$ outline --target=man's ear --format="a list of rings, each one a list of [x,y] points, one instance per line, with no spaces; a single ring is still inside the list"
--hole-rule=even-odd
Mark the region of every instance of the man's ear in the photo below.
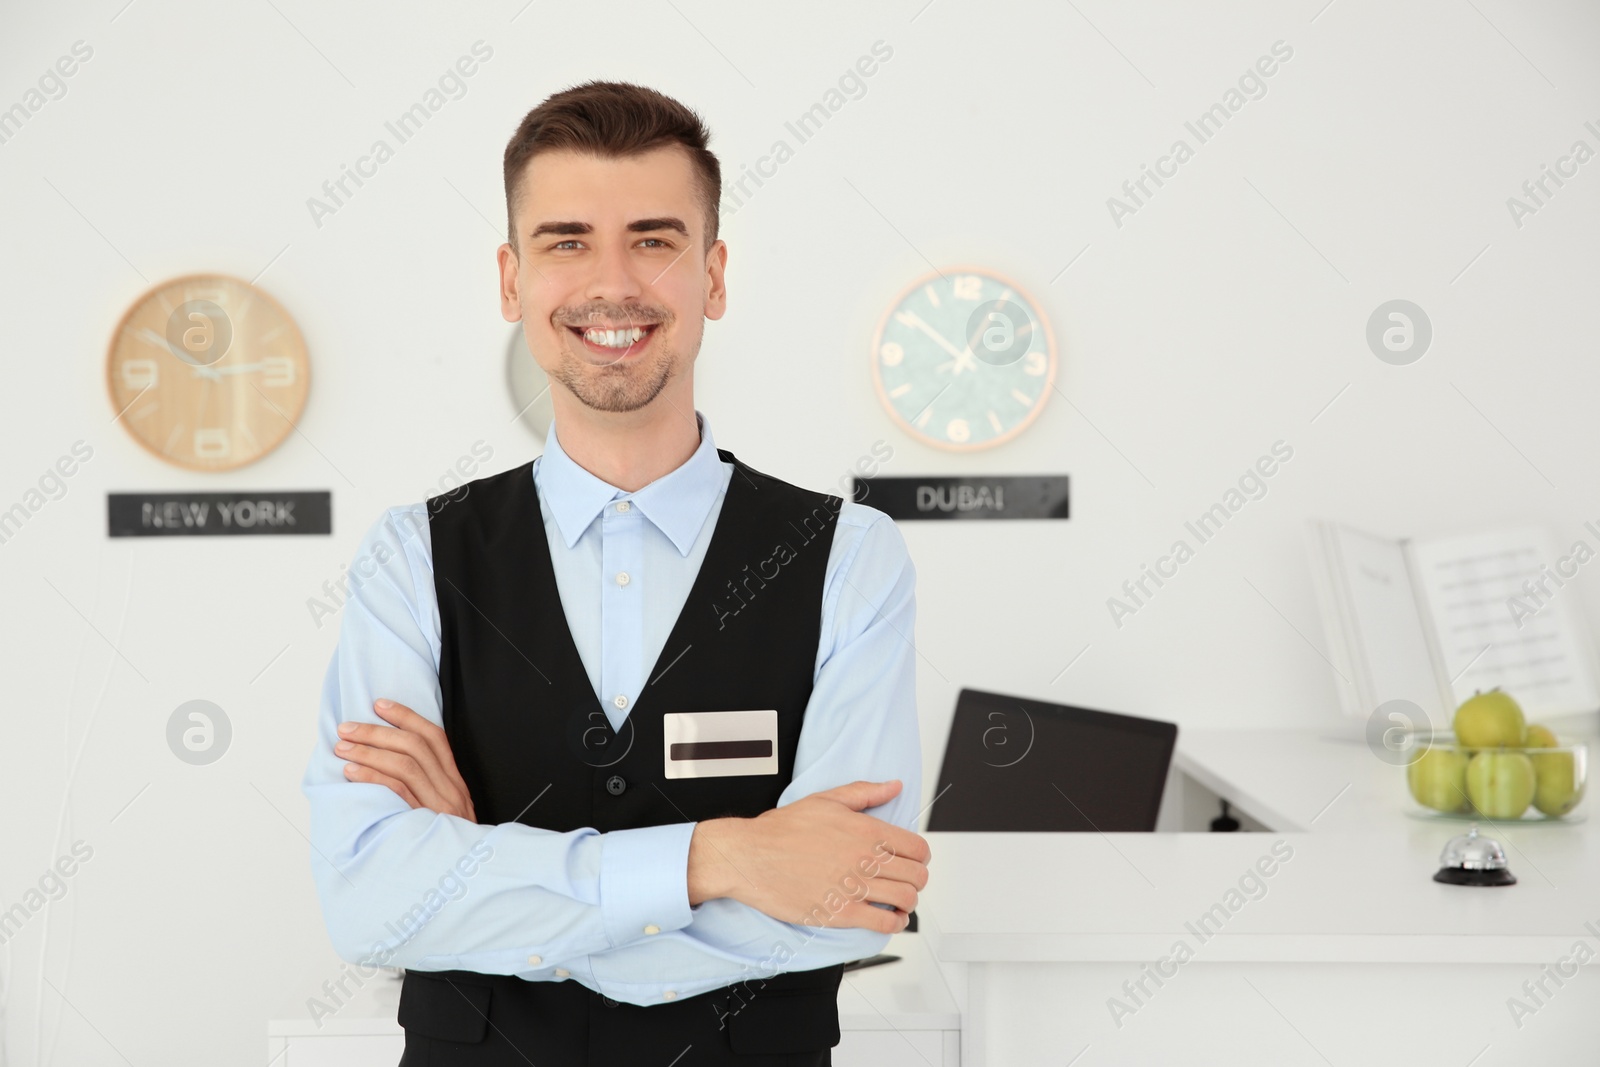
[[[724,240],[718,239],[713,244],[706,257],[707,289],[704,311],[705,318],[712,320],[720,319],[726,312],[725,268],[727,257],[727,246]]]
[[[520,260],[516,252],[509,243],[502,243],[497,252],[500,277],[500,293],[503,318],[509,322],[521,322],[522,316],[518,278]]]

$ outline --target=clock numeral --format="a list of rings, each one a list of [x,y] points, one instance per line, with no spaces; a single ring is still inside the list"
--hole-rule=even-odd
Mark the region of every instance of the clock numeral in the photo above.
[[[128,359],[121,364],[121,375],[124,386],[130,389],[139,390],[156,386],[159,378],[156,361],[148,359]]]
[[[966,442],[970,437],[970,427],[965,419],[957,418],[952,420],[947,424],[946,431],[948,439],[953,442]]]
[[[885,366],[897,366],[901,364],[904,358],[904,351],[901,345],[895,342],[887,342],[880,346],[880,358]]]
[[[957,276],[952,283],[952,292],[957,299],[970,300],[977,300],[981,298],[983,279],[976,275]]]
[[[264,370],[262,384],[267,386],[282,387],[293,385],[296,379],[296,371],[294,363],[286,356],[267,356],[261,360]]]
[[[1031,407],[1034,402],[1034,398],[1024,393],[1019,389],[1013,388],[1010,395],[1025,407]]]
[[[193,450],[196,456],[209,459],[227,457],[231,452],[231,443],[226,428],[214,427],[196,429],[193,442]]]
[[[1030,352],[1025,356],[1024,369],[1025,373],[1035,376],[1043,375],[1047,367],[1046,355],[1041,352]]]

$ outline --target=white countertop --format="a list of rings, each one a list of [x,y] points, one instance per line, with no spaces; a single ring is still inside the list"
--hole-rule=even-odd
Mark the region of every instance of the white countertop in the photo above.
[[[1519,884],[1500,888],[1458,887],[1431,881],[1443,845],[1471,825],[1466,821],[1411,817],[1402,768],[1382,763],[1360,740],[1330,739],[1329,731],[1221,730],[1181,733],[1177,767],[1266,823],[1292,833],[930,833],[930,880],[917,909],[940,959],[947,961],[1155,961],[1183,937],[1198,959],[1217,961],[1440,963],[1479,961],[1544,964],[1569,952],[1577,939],[1600,937],[1600,819],[1594,818],[1596,796],[1585,798],[1577,822],[1480,823],[1480,832],[1500,840]],[[1294,851],[1254,893],[1224,898],[1280,840]],[[1219,903],[1226,914],[1207,941],[1185,926]]]

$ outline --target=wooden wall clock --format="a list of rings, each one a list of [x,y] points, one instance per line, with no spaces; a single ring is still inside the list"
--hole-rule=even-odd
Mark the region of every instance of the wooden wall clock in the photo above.
[[[1037,418],[1053,386],[1058,363],[1053,334],[1042,309],[1014,282],[986,268],[956,266],[914,280],[890,305],[873,338],[871,356],[874,383],[879,397],[895,422],[906,432],[926,444],[953,451],[974,451],[996,446],[1017,436]]]
[[[196,471],[226,471],[260,460],[290,435],[304,410],[309,388],[309,363],[304,338],[286,311],[259,287],[227,275],[209,273],[181,276],[158,285],[133,302],[113,333],[107,360],[107,379],[111,402],[118,420],[140,444],[167,462]]]

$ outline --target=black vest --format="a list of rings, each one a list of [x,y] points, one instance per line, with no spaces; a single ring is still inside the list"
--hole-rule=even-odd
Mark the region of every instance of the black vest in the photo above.
[[[530,462],[429,500],[430,535],[441,630],[440,680],[445,731],[481,825],[514,821],[562,832],[584,827],[605,831],[733,816],[752,817],[773,808],[789,782],[819,647],[823,588],[841,498],[806,490],[752,469],[724,449],[717,453],[735,467],[709,545],[680,614],[619,731],[612,728],[571,636],[561,605]],[[778,975],[762,984],[767,991],[828,992],[827,1012],[820,997],[772,996],[760,1014],[727,1009],[735,987],[746,1001],[754,982],[650,1007],[612,1003],[572,981],[546,982],[454,972],[409,972],[403,992],[400,1021],[409,1032],[448,1029],[459,1038],[462,1027],[437,1025],[441,1011],[491,1039],[502,1024],[489,1004],[480,1029],[463,1012],[462,983],[489,984],[500,999],[565,998],[564,1013],[527,1009],[568,1030],[541,1047],[584,1050],[594,1063],[618,1053],[590,1023],[622,1021],[604,1007],[618,1007],[641,1027],[675,1034],[674,1020],[688,1023],[700,1042],[685,1062],[713,1063],[710,1033],[728,1042],[722,1023],[730,1019],[735,1052],[740,1048],[739,1018],[759,1014],[762,1035],[748,1034],[745,1045],[786,1039],[769,1031],[792,1022],[788,1046],[770,1051],[825,1049],[838,1041],[836,992],[843,968],[836,966]],[[667,779],[664,774],[662,715],[668,713],[776,708],[778,724],[778,774]],[[540,1062],[536,1048],[518,1048]],[[585,999],[593,1012],[575,1011]]]

